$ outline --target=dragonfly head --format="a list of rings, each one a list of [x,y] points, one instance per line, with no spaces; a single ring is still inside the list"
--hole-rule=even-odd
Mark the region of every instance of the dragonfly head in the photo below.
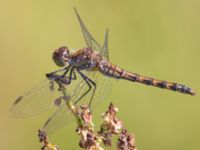
[[[57,65],[62,67],[66,65],[66,64],[70,59],[71,56],[67,47],[63,46],[64,47],[61,47],[55,50],[53,54],[53,59],[56,64]]]

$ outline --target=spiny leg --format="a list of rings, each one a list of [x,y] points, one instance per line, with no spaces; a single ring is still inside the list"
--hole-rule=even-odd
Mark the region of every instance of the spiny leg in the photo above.
[[[90,91],[92,87],[88,81],[86,76],[82,73],[79,71],[78,72],[86,83],[87,83],[88,87],[89,87],[87,91],[78,98],[74,103],[75,104],[77,104],[86,94]]]
[[[47,78],[52,79],[54,80],[62,83],[62,79],[65,79],[63,78],[68,79],[69,79],[68,82],[69,85],[71,82],[71,80],[76,80],[76,75],[74,71],[74,68],[69,66],[66,67],[60,70],[56,71],[46,74]],[[66,71],[61,75],[57,75],[56,73],[61,71],[65,71],[64,70]],[[66,76],[66,75],[70,70],[69,76]]]
[[[47,78],[51,79],[51,77],[57,73],[65,70],[64,75],[67,74],[70,68],[70,66],[65,67],[63,68],[50,73],[47,73],[46,76]]]
[[[63,77],[68,73],[69,69],[68,67],[61,77]],[[71,73],[72,68],[70,71]]]
[[[90,106],[92,101],[96,88],[96,83],[89,78],[81,72],[79,70],[78,72],[81,76],[83,79],[87,84],[89,88],[88,89],[82,96],[77,99],[79,100],[76,100],[74,104],[76,104],[87,94],[88,94],[92,87],[90,83],[92,83],[94,87],[94,88],[89,104],[89,108]]]
[[[94,93],[95,95],[96,87],[96,83],[88,77],[81,72],[80,73],[90,82],[90,84],[91,82],[94,87],[91,98],[90,97],[89,107],[90,107],[93,99]]]
[[[57,81],[58,84],[61,84],[58,86],[62,86],[62,84],[67,85],[69,85],[70,84],[72,80],[76,80],[76,75],[74,71],[74,68],[71,68],[70,71],[69,76],[66,76],[66,74],[67,74],[69,70],[66,70],[63,75],[59,76],[58,80]],[[69,80],[64,80],[67,78]]]
[[[94,87],[91,98],[90,97],[89,107],[90,107],[95,93],[96,89],[96,83],[92,80],[89,78],[87,79],[92,83]]]
[[[67,68],[67,70],[62,74],[64,75],[58,75],[54,73],[55,74],[47,74],[47,79],[48,77],[51,81],[55,81],[58,85],[59,86],[58,90],[62,89],[65,85],[69,85],[70,84],[72,80],[76,80],[76,75],[74,71],[74,69],[72,66],[71,68]],[[66,76],[66,75],[69,71],[69,76]]]
[[[66,76],[66,74],[67,74],[69,70],[66,70],[62,76],[61,75],[62,78],[65,77],[69,79],[69,85],[71,82],[71,80],[76,80],[77,79],[76,75],[74,71],[74,68],[71,68],[70,71],[69,76]]]

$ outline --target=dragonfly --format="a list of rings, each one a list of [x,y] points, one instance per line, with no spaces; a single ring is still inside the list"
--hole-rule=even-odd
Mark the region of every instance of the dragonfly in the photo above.
[[[50,109],[55,108],[56,110],[49,118],[43,126],[43,128],[48,134],[53,132],[57,129],[62,127],[66,125],[73,120],[71,112],[67,109],[66,102],[70,101],[77,105],[87,104],[90,108],[94,108],[96,106],[108,96],[111,91],[111,82],[110,78],[121,79],[127,80],[133,82],[141,83],[147,85],[179,92],[184,94],[195,95],[195,91],[189,87],[182,84],[172,82],[168,82],[163,80],[158,80],[153,78],[140,75],[126,70],[110,62],[109,56],[108,45],[108,28],[106,31],[103,45],[101,46],[93,37],[88,30],[81,18],[76,8],[74,8],[77,17],[82,30],[83,36],[87,46],[84,48],[79,49],[75,51],[71,51],[65,46],[60,47],[54,51],[52,56],[53,60],[57,66],[61,67],[61,69],[46,74],[46,79],[35,86],[17,98],[14,102],[11,108],[11,113],[13,117],[26,117],[34,115]],[[68,98],[64,100],[62,95],[59,89],[61,84],[65,87],[66,93],[68,93]]]

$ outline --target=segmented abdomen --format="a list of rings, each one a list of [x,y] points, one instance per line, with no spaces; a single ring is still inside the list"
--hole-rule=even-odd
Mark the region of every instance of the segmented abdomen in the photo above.
[[[104,60],[102,60],[99,64],[99,71],[104,74],[108,76],[120,79],[123,79],[135,82],[137,82],[148,85],[165,89],[169,89],[170,90],[175,91],[186,94],[195,95],[195,92],[190,88],[186,86],[181,84],[164,81],[155,79],[148,77],[143,76],[138,74],[129,72],[119,67],[108,62]]]

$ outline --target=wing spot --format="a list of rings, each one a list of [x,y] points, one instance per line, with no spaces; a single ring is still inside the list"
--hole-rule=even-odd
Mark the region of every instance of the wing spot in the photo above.
[[[18,104],[23,98],[23,96],[19,96],[14,102],[14,105]]]

